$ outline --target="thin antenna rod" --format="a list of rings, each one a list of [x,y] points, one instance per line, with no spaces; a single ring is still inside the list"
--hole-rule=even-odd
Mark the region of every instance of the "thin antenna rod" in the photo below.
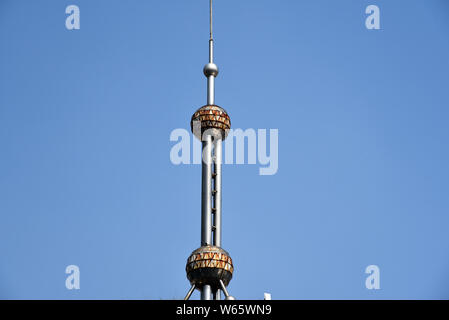
[[[210,30],[209,49],[209,63],[213,63],[213,11],[212,0],[210,0]]]
[[[213,13],[212,0],[210,0],[210,28],[209,51],[209,63],[204,67],[203,71],[208,80],[207,81],[208,88],[207,89],[207,105],[215,105],[214,96],[214,79],[218,74],[218,67],[213,63],[214,57],[214,48],[213,31],[212,27],[213,23]]]
[[[213,13],[212,6],[212,0],[210,0],[210,40],[213,40],[213,26],[212,21],[213,23],[213,18],[212,11]]]

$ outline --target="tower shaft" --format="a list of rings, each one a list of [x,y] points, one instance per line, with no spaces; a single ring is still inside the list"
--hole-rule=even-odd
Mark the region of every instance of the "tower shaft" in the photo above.
[[[203,136],[202,149],[203,154],[202,171],[202,213],[201,236],[201,246],[205,246],[212,245],[217,247],[221,247],[221,169],[222,147],[222,139],[207,133]],[[210,285],[204,285],[201,291],[201,299],[210,301],[212,292],[216,301],[220,299],[220,293],[217,287],[213,293]]]
[[[213,173],[214,181],[213,200],[214,212],[213,237],[214,245],[221,248],[221,228],[222,190],[222,172],[221,168],[222,160],[222,140],[218,138],[214,142],[214,171]]]
[[[192,286],[185,299],[188,299],[195,288],[201,291],[201,300],[221,299],[221,290],[225,293],[226,299],[232,298],[227,292],[226,287],[232,278],[233,270],[232,260],[227,252],[221,248],[222,242],[221,236],[222,224],[222,142],[226,137],[231,125],[229,116],[225,110],[215,104],[215,78],[218,74],[218,68],[214,63],[214,41],[212,35],[212,0],[210,0],[210,28],[209,51],[209,62],[205,65],[203,72],[207,79],[207,104],[196,111],[193,115],[191,121],[191,127],[195,136],[202,141],[202,174],[201,207],[201,246],[190,255],[186,267],[187,276]]]
[[[202,137],[202,214],[201,237],[201,246],[210,245],[221,247],[221,164],[222,152],[222,141],[221,136],[214,134],[213,130],[205,131]],[[211,106],[215,105],[214,83],[215,77],[218,72],[207,72],[207,66],[213,69],[213,41],[211,32],[211,38],[209,41],[209,62],[205,69],[205,74],[207,78],[207,105]],[[204,285],[201,291],[201,300],[210,300],[212,295],[214,299],[220,300],[220,292],[217,287],[213,293],[210,285]]]
[[[221,188],[222,174],[221,166],[222,162],[222,140],[215,136],[207,134],[203,137],[202,148],[203,156],[204,158],[202,164],[202,211],[201,238],[201,245],[213,245],[221,248],[221,212],[222,206],[221,202],[222,194]]]

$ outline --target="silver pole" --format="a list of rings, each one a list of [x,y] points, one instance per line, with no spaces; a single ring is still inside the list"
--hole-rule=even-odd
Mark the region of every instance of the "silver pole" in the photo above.
[[[216,289],[216,291],[214,293],[214,299],[217,300],[221,300],[221,294],[220,289]]]
[[[202,216],[201,223],[201,244],[202,246],[211,244],[211,240],[212,220],[211,213],[212,175],[212,161],[211,157],[212,147],[212,138],[210,134],[206,134],[202,143],[202,159],[203,157],[202,166],[202,207],[201,212]]]
[[[215,77],[212,75],[211,75],[207,77],[207,105],[214,105],[214,81]]]
[[[208,75],[207,78],[207,104],[210,105],[214,105],[214,81],[215,75]],[[209,63],[212,64],[213,62],[213,52],[214,52],[213,48],[212,27],[212,0],[210,4],[211,9],[210,22],[210,30],[209,51]]]
[[[217,138],[214,142],[214,147],[215,169],[215,188],[214,197],[215,215],[214,224],[215,228],[214,235],[214,245],[220,247],[221,247],[221,235],[222,225],[221,220],[222,214],[222,173],[221,169],[222,159],[222,140]]]
[[[211,300],[211,289],[210,285],[204,285],[201,291],[201,300]]]
[[[212,157],[212,136],[206,133],[203,143],[203,151],[202,158],[203,156],[202,169],[202,216],[201,239],[201,245],[212,245],[212,164],[213,166]],[[204,285],[201,290],[201,300],[211,300],[211,285]]]
[[[212,37],[209,41],[209,63],[213,63],[213,40]]]

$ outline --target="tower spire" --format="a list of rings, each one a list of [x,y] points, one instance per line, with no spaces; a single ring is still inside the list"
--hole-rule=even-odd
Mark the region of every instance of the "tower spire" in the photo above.
[[[209,44],[209,63],[205,65],[203,70],[204,74],[207,78],[207,105],[215,105],[215,95],[214,80],[218,73],[218,68],[216,64],[214,64],[214,51],[213,28],[213,19],[212,4],[212,0],[210,0],[210,15],[209,13],[210,20],[209,27],[210,31]]]
[[[210,0],[210,6],[209,4],[210,11],[209,9],[210,13],[210,40],[213,40],[213,13],[212,4],[212,0]]]
[[[191,127],[194,134],[202,143],[202,182],[201,205],[201,247],[192,252],[188,259],[186,267],[187,277],[192,285],[185,299],[189,299],[192,293],[196,289],[200,290],[202,300],[221,300],[220,291],[224,293],[227,300],[234,299],[229,294],[226,288],[232,277],[233,271],[232,260],[227,252],[221,248],[221,218],[222,214],[221,187],[222,142],[226,137],[231,124],[230,119],[226,111],[215,104],[215,92],[214,84],[215,78],[218,74],[218,66],[214,63],[213,54],[214,44],[212,27],[213,23],[212,8],[212,0],[209,1],[210,11],[209,62],[203,67],[203,72],[207,79],[207,104],[196,111],[193,115],[191,121]]]

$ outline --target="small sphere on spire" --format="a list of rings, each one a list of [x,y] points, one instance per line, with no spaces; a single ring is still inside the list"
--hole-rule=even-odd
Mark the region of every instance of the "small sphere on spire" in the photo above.
[[[209,63],[205,65],[203,69],[203,72],[206,77],[210,77],[208,76],[213,75],[215,78],[218,75],[219,71],[217,65],[213,63]]]

